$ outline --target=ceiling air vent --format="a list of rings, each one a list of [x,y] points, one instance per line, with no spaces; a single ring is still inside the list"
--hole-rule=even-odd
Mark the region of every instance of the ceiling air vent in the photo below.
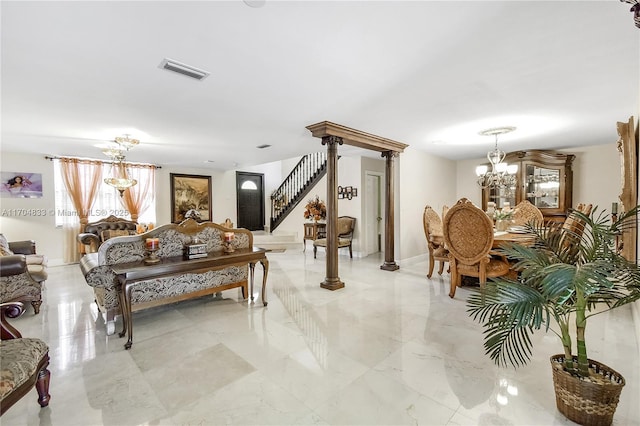
[[[263,144],[256,147],[259,149],[264,149],[272,146],[268,144]]]
[[[159,68],[175,72],[198,80],[202,80],[207,77],[210,73],[206,71],[184,64],[168,58],[165,58],[159,66]]]

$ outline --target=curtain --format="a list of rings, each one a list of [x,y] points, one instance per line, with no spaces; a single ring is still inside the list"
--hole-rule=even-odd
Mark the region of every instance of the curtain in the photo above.
[[[137,180],[137,184],[125,190],[121,199],[124,208],[130,212],[131,220],[137,222],[140,215],[142,215],[150,206],[154,205],[155,193],[155,174],[156,166],[152,165],[136,164],[120,164],[119,166],[127,169],[119,171],[124,176]]]
[[[65,220],[63,227],[64,233],[64,251],[63,256],[65,263],[77,262],[84,247],[77,242],[76,237],[79,232],[83,232],[88,220],[89,215],[101,182],[102,174],[102,162],[98,161],[75,159],[77,158],[60,158],[61,173],[63,182],[67,191],[70,202],[78,216],[68,215],[69,220]]]

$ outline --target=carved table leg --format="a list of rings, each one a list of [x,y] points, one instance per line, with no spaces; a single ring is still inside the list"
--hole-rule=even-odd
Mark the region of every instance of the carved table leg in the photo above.
[[[121,338],[125,336],[127,332],[126,310],[125,308],[126,302],[124,296],[124,286],[125,285],[121,284],[117,291],[118,299],[123,320],[122,332],[119,332],[119,337]],[[109,334],[109,325],[107,325],[107,334]],[[113,327],[115,330],[115,319],[114,317]],[[108,320],[108,314],[107,316],[107,322]],[[109,324],[109,322],[106,323]]]
[[[132,338],[133,334],[132,325],[131,299],[132,285],[124,285],[124,297],[125,303],[123,317],[126,324],[126,329],[128,332],[128,339],[124,346],[126,349],[130,349],[132,345]]]
[[[250,276],[250,299],[252,303],[254,299],[254,283],[255,263],[257,262],[249,262]]]
[[[264,272],[263,271],[263,276],[262,291],[261,295],[264,307],[265,305],[266,307],[268,303],[266,299],[266,288],[267,278],[269,266],[269,262],[267,258],[265,257],[265,258],[260,260],[261,265],[262,264]]]

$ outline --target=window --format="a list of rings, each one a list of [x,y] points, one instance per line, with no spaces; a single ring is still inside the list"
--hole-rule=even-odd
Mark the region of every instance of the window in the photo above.
[[[246,180],[248,181],[244,181],[241,186],[241,189],[248,190],[256,190],[258,189],[256,183],[252,181]]]
[[[130,214],[124,205],[117,190],[109,185],[102,183],[99,187],[99,191],[90,212],[88,219],[89,222],[94,222],[112,215],[130,220],[131,218]],[[62,178],[60,161],[54,161],[55,212],[55,226],[63,226],[64,222],[70,218],[78,216],[69,197]],[[149,208],[141,214],[137,221],[140,223],[155,223],[156,219],[155,198]],[[103,178],[112,174],[112,168],[110,163],[103,163]],[[146,182],[141,182],[139,178],[138,185],[146,186]]]

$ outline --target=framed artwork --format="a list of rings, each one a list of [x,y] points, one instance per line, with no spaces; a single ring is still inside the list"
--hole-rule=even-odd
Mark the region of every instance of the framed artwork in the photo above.
[[[176,223],[181,222],[187,218],[192,218],[198,221],[212,221],[211,200],[211,176],[206,176],[170,173],[170,180],[171,202],[171,222]]]
[[[42,198],[43,194],[42,189],[42,176],[40,173],[18,172],[6,172],[2,171],[0,174],[1,185],[0,183],[0,193],[2,198]]]

